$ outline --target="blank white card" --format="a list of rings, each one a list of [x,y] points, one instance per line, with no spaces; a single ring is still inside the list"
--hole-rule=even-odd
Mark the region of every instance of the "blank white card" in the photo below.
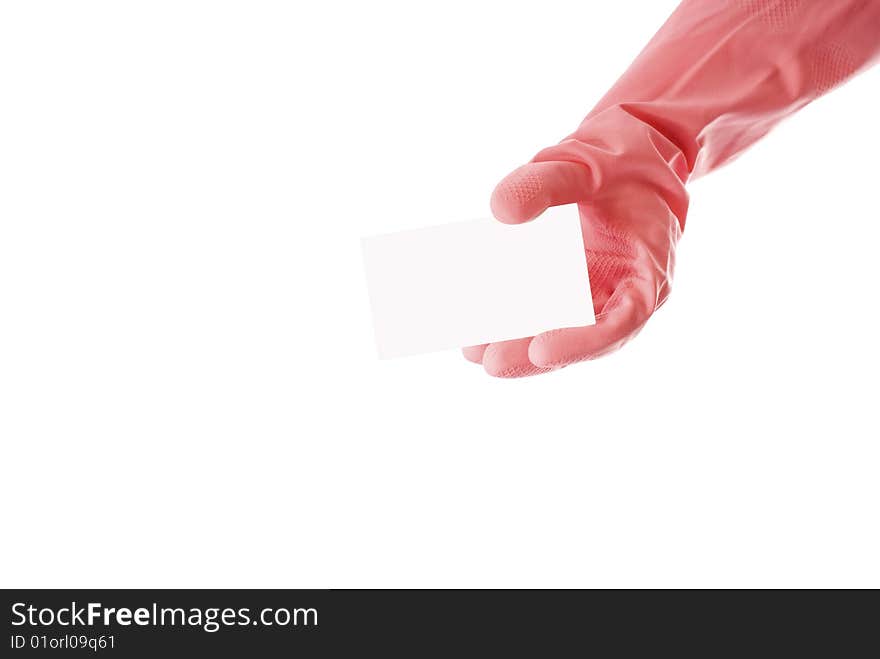
[[[505,225],[493,219],[453,223],[365,238],[362,242],[378,352],[382,359],[529,336],[555,328],[591,325],[595,322],[580,224],[576,205],[550,208],[535,221],[520,225]]]

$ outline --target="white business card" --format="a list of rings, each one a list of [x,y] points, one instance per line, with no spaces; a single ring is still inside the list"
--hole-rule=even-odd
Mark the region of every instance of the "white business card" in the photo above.
[[[595,322],[580,223],[576,205],[553,207],[533,222],[519,225],[505,225],[492,218],[454,223],[364,238],[362,244],[379,357],[390,358],[535,335],[555,328],[585,326]]]

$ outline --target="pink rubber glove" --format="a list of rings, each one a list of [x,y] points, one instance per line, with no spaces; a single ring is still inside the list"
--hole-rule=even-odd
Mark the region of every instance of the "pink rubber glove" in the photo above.
[[[501,377],[517,377],[537,374],[614,351],[631,339],[669,295],[676,246],[684,225],[689,200],[684,183],[729,161],[767,133],[775,124],[871,64],[880,51],[880,0],[684,0],[627,71],[571,136],[542,152],[502,180],[492,195],[491,208],[500,221],[513,224],[532,220],[550,206],[577,202],[579,206],[597,323],[591,327],[554,329],[539,336],[464,348],[465,358],[483,365],[489,374]]]

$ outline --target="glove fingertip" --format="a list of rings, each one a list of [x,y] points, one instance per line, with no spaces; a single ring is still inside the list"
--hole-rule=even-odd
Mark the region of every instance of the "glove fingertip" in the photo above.
[[[563,353],[558,342],[553,340],[553,335],[563,330],[554,330],[537,335],[529,345],[528,352],[529,360],[538,367],[547,368],[554,368],[571,362],[571,356]]]
[[[548,207],[543,179],[531,164],[518,168],[505,177],[496,187],[492,194],[490,204],[494,216],[503,223],[516,224],[527,222],[534,219]]]
[[[462,353],[465,359],[473,363],[480,364],[482,363],[484,353],[488,344],[483,344],[481,345],[469,346],[462,348]]]

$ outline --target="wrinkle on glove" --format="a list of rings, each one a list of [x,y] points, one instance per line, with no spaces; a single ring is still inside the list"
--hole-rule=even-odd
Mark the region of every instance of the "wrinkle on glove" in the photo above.
[[[552,205],[578,203],[596,317],[594,326],[558,329],[532,337],[464,348],[465,358],[483,365],[489,374],[505,378],[535,375],[617,350],[635,336],[670,293],[676,246],[684,228],[688,206],[687,181],[731,161],[783,119],[874,63],[880,51],[880,0],[685,0],[572,135],[538,154],[499,183],[491,198],[492,213],[502,222],[514,224],[531,221]]]

